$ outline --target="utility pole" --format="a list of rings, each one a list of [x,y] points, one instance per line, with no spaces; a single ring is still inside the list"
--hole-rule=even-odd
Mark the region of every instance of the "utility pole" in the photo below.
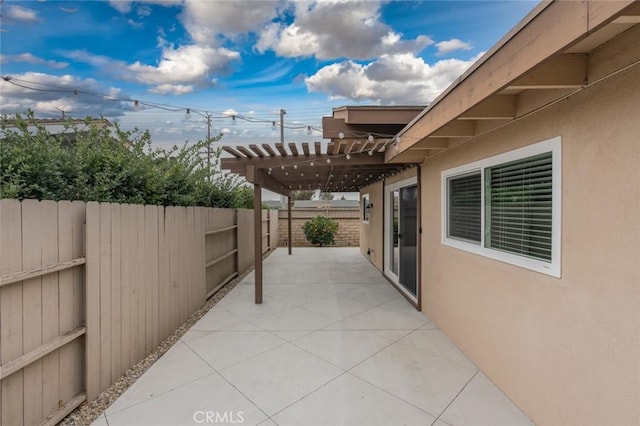
[[[211,181],[211,115],[208,111],[206,114],[207,122],[207,153],[208,179],[210,183]]]
[[[280,140],[283,145],[284,143],[284,128],[283,124],[284,124],[283,120],[284,114],[285,116],[286,112],[284,109],[280,109]]]

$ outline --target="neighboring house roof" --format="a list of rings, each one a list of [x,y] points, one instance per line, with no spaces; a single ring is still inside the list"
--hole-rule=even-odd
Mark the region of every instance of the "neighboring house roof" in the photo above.
[[[322,209],[347,209],[351,208],[355,209],[359,208],[359,200],[295,200],[292,208],[307,209],[313,208]]]
[[[333,108],[332,117],[322,117],[323,137],[331,140],[327,149],[327,153],[338,154],[365,152],[371,150],[382,153],[390,142],[392,137],[401,130],[424,109],[425,105],[420,106],[345,106]]]
[[[526,17],[403,129],[399,133],[400,141],[395,148],[385,150],[386,162],[423,162],[431,155],[456,146],[479,135],[536,112],[636,63],[640,58],[640,2],[629,0],[615,1],[562,1],[542,2]],[[606,42],[615,37],[621,42],[614,52]]]

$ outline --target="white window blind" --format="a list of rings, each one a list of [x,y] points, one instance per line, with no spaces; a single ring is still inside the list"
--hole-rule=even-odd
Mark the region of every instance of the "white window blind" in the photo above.
[[[486,226],[485,243],[486,247],[522,255],[541,260],[550,261],[552,257],[552,153],[543,154],[485,169],[486,203]]]
[[[481,242],[481,194],[482,189],[480,172],[478,172],[458,177],[450,178],[448,183],[449,187],[448,226],[448,236],[454,238],[477,242]]]

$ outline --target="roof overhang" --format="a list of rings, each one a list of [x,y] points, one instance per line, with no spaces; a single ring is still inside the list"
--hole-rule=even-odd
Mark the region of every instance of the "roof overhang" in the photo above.
[[[554,1],[541,3],[485,55],[398,133],[400,141],[394,148],[385,151],[385,160],[394,163],[423,162],[430,156],[459,145],[473,138],[538,111],[582,89],[640,61],[640,2],[631,0],[611,0],[607,1]]]
[[[264,188],[283,195],[289,195],[291,190],[314,190],[319,189],[324,192],[350,192],[355,191],[380,179],[404,170],[408,165],[402,164],[385,164],[384,153],[371,150],[365,152],[343,153],[334,154],[323,151],[321,142],[315,142],[311,148],[307,142],[299,145],[294,143],[284,144],[278,143],[273,146],[266,144],[259,146],[255,144],[222,147],[222,149],[234,158],[221,158],[221,168],[245,177],[250,183],[259,184]]]

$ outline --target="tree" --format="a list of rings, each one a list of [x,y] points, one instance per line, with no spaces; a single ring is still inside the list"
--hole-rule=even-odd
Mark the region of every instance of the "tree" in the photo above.
[[[317,216],[306,222],[302,228],[306,238],[312,245],[321,246],[331,245],[335,243],[334,238],[339,226],[338,222],[331,218],[321,216]]]
[[[301,200],[311,200],[315,192],[314,190],[298,190],[294,191],[291,191],[291,197],[292,201]]]
[[[335,197],[333,193],[329,192],[321,192],[320,195],[320,200],[334,200]]]
[[[123,131],[117,126],[113,129],[91,127],[86,131],[79,131],[70,121],[65,127],[66,135],[72,134],[72,142],[58,134],[53,134],[39,123],[32,112],[28,112],[25,118],[18,113],[13,123],[16,127],[8,128],[6,118],[0,119],[0,198],[63,200],[74,200],[144,204],[223,207],[245,206],[253,203],[253,196],[244,189],[244,180],[235,175],[221,171],[219,164],[222,149],[213,150],[213,163],[210,171],[200,152],[220,139],[221,135],[208,140],[176,146],[168,150],[152,148],[150,132],[137,130]]]

